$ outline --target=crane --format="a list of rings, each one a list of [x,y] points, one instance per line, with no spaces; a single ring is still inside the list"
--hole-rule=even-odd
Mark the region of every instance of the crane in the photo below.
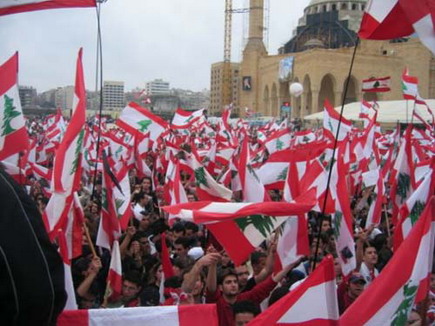
[[[233,9],[233,5],[232,0],[225,0],[225,18],[224,41],[224,56],[222,74],[222,103],[224,107],[233,103],[233,80],[231,62],[232,36],[232,13],[249,13],[250,8]],[[265,39],[268,40],[269,9],[269,0],[265,0],[266,4],[265,29]]]

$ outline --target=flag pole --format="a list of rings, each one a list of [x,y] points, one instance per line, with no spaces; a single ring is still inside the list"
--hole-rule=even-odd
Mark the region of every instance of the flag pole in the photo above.
[[[329,173],[328,174],[325,197],[323,202],[322,211],[320,218],[319,225],[317,233],[317,240],[313,264],[313,271],[315,270],[318,257],[319,248],[321,232],[321,227],[322,223],[325,218],[325,214],[326,206],[328,198],[329,190],[334,163],[335,161],[335,154],[338,142],[338,138],[342,120],[346,98],[347,93],[349,86],[352,72],[357,50],[359,43],[359,37],[356,37],[355,44],[353,53],[344,89],[344,93],[342,99],[340,115],[334,142],[334,144]]]
[[[102,44],[101,21],[100,17],[101,11],[101,3],[108,1],[106,0],[97,0],[96,12],[97,16],[97,53],[96,64],[96,90],[98,87],[98,76],[100,89],[99,94],[99,115],[97,140],[96,149],[96,158],[97,162],[95,166],[93,178],[92,183],[92,187],[91,198],[93,198],[95,194],[95,189],[97,176],[98,166],[98,159],[100,146],[101,134],[101,126],[103,103],[103,67]]]

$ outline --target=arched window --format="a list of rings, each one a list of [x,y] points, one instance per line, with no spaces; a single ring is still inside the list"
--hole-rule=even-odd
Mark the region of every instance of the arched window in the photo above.
[[[357,5],[356,4],[352,4],[352,10],[356,10],[357,9]]]
[[[337,9],[337,8],[336,4],[333,4],[332,7],[332,11],[336,11]]]
[[[322,7],[322,12],[326,12],[327,11],[327,7],[328,6],[324,5]]]
[[[347,4],[346,3],[342,3],[341,5],[341,9],[343,10],[347,10]]]

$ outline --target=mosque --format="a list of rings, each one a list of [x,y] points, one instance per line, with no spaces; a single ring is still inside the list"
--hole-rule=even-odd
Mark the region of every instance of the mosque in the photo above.
[[[291,107],[291,118],[303,117],[323,110],[323,103],[326,98],[336,107],[342,104],[344,86],[348,77],[360,22],[366,5],[366,0],[311,0],[290,39],[278,52],[278,55],[269,55],[263,43],[263,30],[264,0],[250,0],[249,35],[248,41],[244,49],[240,65],[237,104],[243,116],[245,107],[265,116],[281,116],[287,102]],[[402,100],[401,75],[404,68],[408,67],[410,75],[418,76],[420,95],[424,98],[435,98],[435,60],[429,50],[421,44],[418,38],[411,37],[389,41],[360,40],[358,47],[345,101],[347,103],[364,100]],[[362,93],[362,80],[372,77],[384,77],[391,76],[391,91],[383,93]],[[297,98],[289,94],[289,85],[297,81],[303,85],[303,94]]]

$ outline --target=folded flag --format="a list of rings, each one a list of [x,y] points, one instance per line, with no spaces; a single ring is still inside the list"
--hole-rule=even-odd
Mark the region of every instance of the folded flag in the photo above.
[[[374,77],[367,79],[363,80],[362,89],[363,92],[386,92],[390,91],[391,79],[390,75],[389,77],[378,78],[374,78]]]
[[[133,326],[140,326],[144,325],[151,326],[202,326],[206,320],[208,326],[218,326],[217,312],[215,304],[203,304],[201,305],[188,305],[170,306],[148,307],[126,308],[104,309],[78,310],[67,310],[62,312],[57,321],[57,326],[74,326],[99,325],[122,326],[126,325]]]

